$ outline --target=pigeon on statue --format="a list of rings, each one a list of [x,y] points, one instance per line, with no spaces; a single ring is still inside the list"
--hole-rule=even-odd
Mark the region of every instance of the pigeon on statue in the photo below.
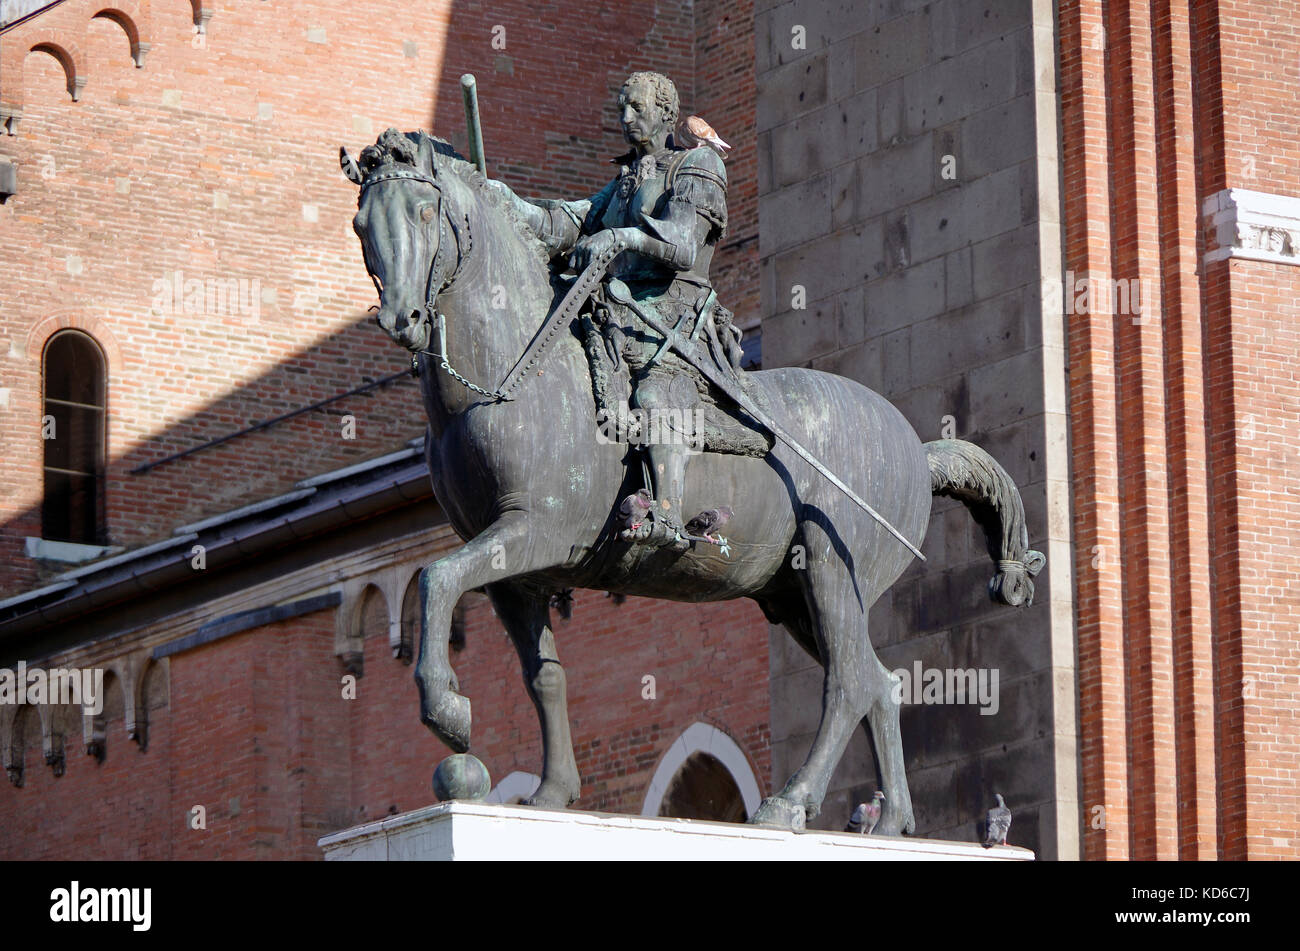
[[[624,528],[630,530],[638,529],[653,506],[653,501],[648,489],[642,488],[624,499],[619,510],[620,519]]]
[[[844,831],[861,834],[871,834],[879,822],[881,815],[881,803],[885,797],[882,792],[876,791],[871,803],[860,803],[854,811]]]
[[[726,154],[732,147],[720,138],[714,129],[702,118],[693,115],[686,118],[679,128],[681,143],[689,148],[693,148],[703,145],[708,145],[724,158]]]
[[[864,834],[864,828],[868,807],[868,803],[862,802],[857,805],[844,829],[845,832],[860,834]]]
[[[983,846],[987,848],[997,845],[1005,845],[1012,818],[1012,813],[1006,806],[1001,794],[994,794],[998,805],[987,812],[987,832]]]
[[[717,543],[717,539],[711,533],[721,528],[727,523],[734,513],[730,507],[725,505],[715,509],[711,509],[701,512],[685,524],[685,529],[688,534],[700,536],[711,542]]]

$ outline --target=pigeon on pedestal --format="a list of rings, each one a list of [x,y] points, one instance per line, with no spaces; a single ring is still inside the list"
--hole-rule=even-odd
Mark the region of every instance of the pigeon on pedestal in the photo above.
[[[871,803],[860,803],[854,811],[845,829],[848,832],[863,834],[871,834],[881,818],[881,803],[885,798],[882,792],[876,791]]]
[[[995,794],[998,805],[987,812],[987,829],[986,836],[983,846],[987,848],[997,845],[1005,845],[1008,832],[1012,817],[1012,813],[1006,806],[1001,794]]]

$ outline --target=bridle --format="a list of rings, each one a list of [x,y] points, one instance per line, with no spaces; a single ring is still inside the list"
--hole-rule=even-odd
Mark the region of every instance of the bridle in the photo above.
[[[468,380],[450,365],[446,350],[446,316],[435,306],[438,296],[452,287],[460,271],[461,265],[472,249],[472,238],[468,215],[463,216],[463,229],[458,229],[445,210],[445,202],[441,187],[435,179],[413,168],[392,165],[375,172],[362,181],[358,204],[368,188],[385,181],[400,180],[413,180],[429,184],[438,196],[437,213],[439,230],[437,247],[430,268],[426,283],[425,318],[432,324],[436,324],[441,352],[436,354],[424,348],[412,354],[412,376],[419,376],[418,353],[439,358],[441,369],[470,390],[499,402],[512,399],[499,390],[489,391]],[[449,233],[455,241],[457,249],[456,258],[447,269],[446,251]],[[382,290],[376,278],[370,273],[377,291],[382,297]]]

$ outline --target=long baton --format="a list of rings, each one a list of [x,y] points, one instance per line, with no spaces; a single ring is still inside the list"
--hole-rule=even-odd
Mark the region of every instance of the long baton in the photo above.
[[[661,322],[636,303],[624,283],[615,279],[607,282],[607,289],[611,298],[632,310],[652,328],[672,344],[672,348],[702,373],[724,393],[854,502],[920,559],[926,561],[925,556],[886,519],[850,488],[770,417],[759,409],[748,395],[720,372],[706,359],[699,359],[692,349],[687,348],[677,331]]]
[[[460,79],[463,95],[467,124],[470,158],[471,162],[477,167],[480,173],[486,176],[486,168],[475,76],[466,72]]]

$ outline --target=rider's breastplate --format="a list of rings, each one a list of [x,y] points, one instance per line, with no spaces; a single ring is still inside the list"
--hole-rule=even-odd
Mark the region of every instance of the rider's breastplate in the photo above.
[[[633,185],[635,172],[630,171],[621,178],[600,220],[600,229],[632,227],[645,231],[641,216],[642,212],[651,217],[660,217],[664,210],[666,176],[663,169],[659,168],[637,188]],[[626,282],[641,281],[669,281],[678,274],[675,270],[655,260],[630,251],[619,255],[607,273]]]

